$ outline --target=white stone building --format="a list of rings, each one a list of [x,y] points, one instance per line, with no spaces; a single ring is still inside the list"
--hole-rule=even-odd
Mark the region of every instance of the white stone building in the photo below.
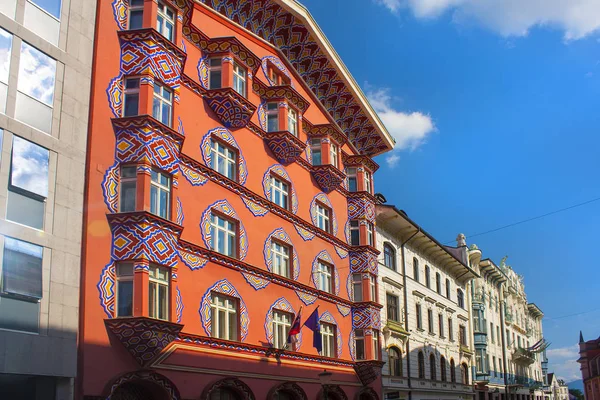
[[[569,400],[569,396],[568,387],[563,380],[559,380],[554,373],[548,373],[547,376],[547,381],[548,385],[544,388],[545,400]]]
[[[79,298],[84,177],[96,4],[96,0],[0,0],[0,200],[0,399],[72,399],[77,366],[77,337]]]
[[[460,249],[443,246],[414,222],[403,212],[390,205],[378,205],[376,209],[377,215],[377,247],[380,251],[378,284],[380,302],[385,305],[382,310],[382,358],[386,363],[383,369],[383,391],[385,399],[471,399],[473,395],[471,368],[473,351],[470,322],[470,296],[469,281],[478,276],[468,265],[466,248]]]

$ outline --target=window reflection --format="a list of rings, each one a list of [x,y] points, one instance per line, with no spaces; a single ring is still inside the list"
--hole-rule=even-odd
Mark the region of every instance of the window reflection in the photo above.
[[[19,91],[32,97],[52,107],[54,93],[56,69],[56,61],[25,42],[23,42],[21,48],[21,55],[19,64],[18,87]]]

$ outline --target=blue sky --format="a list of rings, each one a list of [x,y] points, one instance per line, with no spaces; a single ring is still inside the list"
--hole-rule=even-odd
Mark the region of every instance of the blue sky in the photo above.
[[[507,263],[524,276],[528,300],[537,304],[545,313],[544,334],[552,344],[548,354],[551,368],[568,381],[579,378],[576,345],[580,328],[588,340],[600,335],[600,310],[569,318],[549,319],[599,308],[600,286],[598,262],[594,254],[600,237],[600,201],[508,229],[476,237],[471,235],[599,197],[600,145],[600,4],[595,0],[552,0],[528,2],[507,0],[302,0],[319,24],[398,142],[396,150],[377,159],[381,166],[376,178],[376,189],[442,242],[452,241],[460,231],[466,234],[468,244],[476,243],[486,256],[497,262],[507,254]]]

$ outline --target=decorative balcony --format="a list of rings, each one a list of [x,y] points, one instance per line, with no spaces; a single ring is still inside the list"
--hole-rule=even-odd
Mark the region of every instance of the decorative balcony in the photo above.
[[[278,161],[282,164],[286,165],[296,161],[300,158],[306,147],[306,144],[288,131],[278,131],[276,132],[262,132],[264,139]]]
[[[461,344],[460,344],[459,348],[460,352],[466,354],[464,355],[470,356],[474,354],[474,353],[467,345]]]
[[[229,87],[207,90],[204,95],[205,101],[222,122],[224,126],[230,129],[238,129],[246,126],[257,108],[248,100],[233,89]]]
[[[521,348],[516,348],[512,355],[513,362],[529,366],[535,362],[535,357],[534,353],[528,350]]]
[[[332,165],[321,165],[317,166],[312,166],[311,171],[313,177],[321,189],[326,193],[328,193],[340,187],[342,183],[346,177],[345,173],[341,171],[337,168]]]
[[[361,382],[365,387],[376,380],[379,375],[381,375],[381,369],[385,363],[381,361],[369,360],[363,361],[357,361],[354,367],[355,371]]]
[[[105,320],[105,325],[115,336],[136,360],[140,366],[144,367],[148,365],[173,341],[174,341],[184,326],[167,321],[158,320],[145,317],[133,317],[131,318],[117,318]]]
[[[403,340],[407,338],[410,334],[410,333],[406,331],[400,322],[393,321],[391,320],[387,320],[386,324],[383,330],[384,335],[388,333],[394,336],[400,337]],[[404,310],[400,310],[401,313]]]

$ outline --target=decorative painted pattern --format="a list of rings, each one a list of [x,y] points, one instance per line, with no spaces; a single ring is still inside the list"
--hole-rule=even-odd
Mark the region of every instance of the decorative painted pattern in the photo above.
[[[176,323],[180,323],[182,319],[182,314],[184,309],[184,305],[182,299],[181,293],[179,288],[177,285],[176,290]]]
[[[101,272],[99,281],[97,287],[99,294],[100,303],[108,318],[112,318],[115,316],[116,286],[116,282],[115,263],[112,261],[105,266]]]
[[[348,251],[337,246],[334,246],[336,252],[340,258],[344,259],[349,256],[347,255],[349,254]]]
[[[318,298],[319,297],[298,290],[294,290],[299,299],[307,306],[313,304]]]
[[[256,110],[256,106],[251,102],[230,87],[223,87],[225,88],[213,89],[204,92],[203,97],[207,104],[218,117],[224,126],[231,129],[237,129],[245,127],[249,123],[252,116]]]
[[[353,329],[377,329],[377,330],[381,328],[381,322],[379,309],[369,306],[362,307],[352,307],[352,323]]]
[[[155,383],[163,389],[168,395],[170,400],[180,400],[180,395],[175,385],[167,378],[155,372],[147,370],[142,370],[134,372],[128,373],[117,379],[111,387],[110,394],[106,400],[111,400],[111,397],[117,388],[124,383],[131,381],[147,381]]]
[[[226,216],[236,220],[239,237],[238,235],[239,259],[242,260],[246,257],[248,249],[248,237],[243,224],[234,209],[227,200],[220,200],[210,205],[203,213],[200,226],[204,243],[208,249],[213,249],[212,242],[211,215],[214,210]]]
[[[176,220],[177,224],[182,225],[183,225],[184,220],[184,216],[182,204],[180,199],[178,196],[176,204]]]
[[[208,131],[208,132],[203,138],[200,147],[204,163],[207,167],[212,168],[212,149],[211,144],[214,137],[224,142],[235,149],[237,153],[238,165],[238,169],[237,173],[238,177],[238,181],[241,185],[245,184],[247,178],[248,172],[247,166],[242,151],[234,137],[226,128],[218,127]]]
[[[185,136],[185,133],[183,123],[181,117],[178,117],[178,125],[177,130],[180,135]]]
[[[212,293],[220,293],[238,299],[239,305],[239,325],[241,341],[244,341],[248,333],[250,320],[247,307],[246,307],[245,303],[233,285],[225,279],[216,282],[212,287],[210,287],[204,295],[201,302],[201,306],[199,311],[203,328],[207,336],[212,336],[212,312],[211,308],[212,300]]]
[[[310,211],[311,219],[314,225],[318,227],[317,204],[320,203],[328,207],[331,213],[330,218],[330,222],[333,236],[336,236],[338,231],[336,215],[332,204],[325,193],[320,193],[315,196],[311,202],[310,207]]]
[[[351,358],[354,361],[356,361],[356,350],[355,335],[354,330],[353,328],[350,332],[349,337],[348,346]]]
[[[311,274],[313,285],[314,283],[315,288],[319,289],[318,279],[319,279],[318,267],[320,261],[324,262],[330,265],[332,269],[332,276],[334,287],[334,294],[339,296],[340,286],[340,278],[336,267],[335,266],[333,259],[326,250],[322,250],[314,259],[312,265],[312,274]]]
[[[113,15],[118,28],[122,30],[127,29],[128,4],[128,2],[124,0],[113,0],[113,2],[111,3],[113,11]]]
[[[292,181],[289,175],[283,166],[279,164],[275,164],[268,168],[263,177],[262,183],[265,196],[267,199],[271,199],[271,178],[273,175],[281,178],[289,184],[288,198],[291,204],[291,211],[296,214],[298,210],[298,201],[296,192]]]
[[[250,200],[245,197],[241,197],[242,200],[246,206],[249,211],[255,216],[263,216],[265,215],[270,211],[266,208],[261,206]]]
[[[184,163],[180,163],[180,170],[182,174],[188,181],[192,186],[201,186],[207,183],[208,179],[202,174],[196,170],[190,167]]]
[[[259,125],[266,133],[267,129],[267,125],[266,108],[266,101],[262,100],[261,101],[257,109],[257,115],[259,123]]]
[[[207,90],[209,89],[209,81],[208,83],[209,77],[209,70],[207,61],[208,57],[206,56],[202,56],[199,60],[197,67],[198,77],[200,83],[203,88]]]
[[[289,301],[282,297],[281,297],[272,304],[267,312],[264,325],[267,342],[272,345],[274,344],[273,321],[273,315],[275,310],[286,312],[292,315],[292,320],[296,314],[295,310]],[[294,350],[299,352],[302,342],[302,331],[296,336],[297,340],[296,345]]]
[[[116,160],[121,163],[138,162],[149,162],[151,165],[156,166],[172,174],[178,172],[179,162],[179,144],[172,138],[163,134],[149,125],[144,124],[140,126],[115,127],[116,143]]]
[[[261,68],[263,72],[264,76],[271,86],[276,86],[276,82],[273,81],[269,75],[268,71],[268,67],[269,63],[276,68],[288,78],[289,78],[291,86],[294,87],[294,83],[291,75],[285,65],[281,62],[279,58],[274,56],[266,56],[261,59]]]
[[[304,241],[308,241],[313,239],[315,236],[314,234],[307,230],[297,225],[294,225],[295,228],[298,233]]]
[[[269,280],[262,278],[250,273],[242,272],[242,274],[244,278],[250,286],[251,286],[256,290],[264,289],[266,287],[271,283]]]
[[[375,223],[376,216],[375,213],[375,204],[366,197],[348,197],[348,219],[365,219],[371,223]]]
[[[351,312],[351,308],[343,305],[337,304],[336,305],[336,306],[341,315],[344,317],[348,316]]]
[[[109,107],[112,112],[114,117],[121,117],[123,114],[123,85],[122,74],[120,74],[116,77],[112,78],[106,90],[108,101]]]
[[[375,254],[365,251],[349,251],[350,263],[350,273],[359,272],[370,272],[376,275],[378,274],[378,267],[377,258]]]
[[[201,269],[208,263],[208,259],[195,254],[193,254],[182,249],[180,249],[179,254],[181,261],[189,268],[193,271],[196,270]]]
[[[342,349],[343,345],[342,336],[340,329],[340,328],[332,314],[330,312],[326,311],[320,317],[320,322],[322,322],[334,325],[336,328],[335,330],[337,334],[336,346],[337,344],[336,353],[339,359],[342,355]]]
[[[113,213],[118,212],[118,192],[120,176],[120,169],[116,161],[112,166],[108,168],[105,174],[101,185],[103,193],[103,197],[104,201],[107,206],[109,211]]]
[[[292,269],[292,279],[297,280],[299,276],[300,270],[300,264],[297,252],[289,236],[283,228],[277,228],[270,234],[265,241],[263,252],[265,264],[270,272],[274,272],[273,270],[272,247],[272,241],[275,240],[283,243],[289,245],[292,251],[291,263]]]

